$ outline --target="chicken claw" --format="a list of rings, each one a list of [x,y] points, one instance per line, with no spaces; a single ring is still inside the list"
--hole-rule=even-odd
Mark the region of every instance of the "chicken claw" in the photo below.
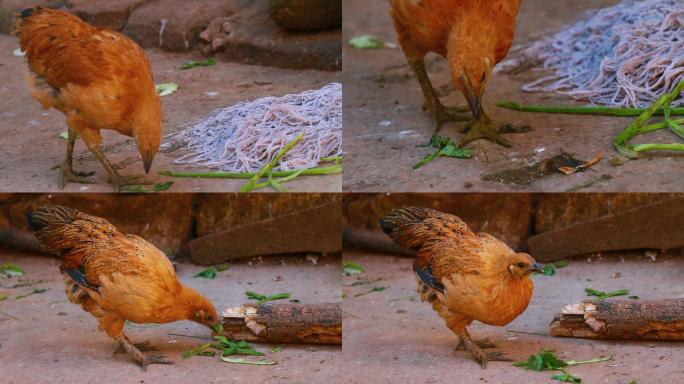
[[[148,365],[153,364],[173,364],[173,361],[167,360],[165,355],[159,354],[143,354],[139,348],[128,339],[128,337],[123,334],[117,339],[126,352],[133,357],[140,366],[143,371],[146,371]],[[142,348],[147,348],[151,347],[149,343],[136,344],[144,347]]]
[[[95,172],[80,172],[74,171],[70,164],[63,163],[59,167],[62,171],[62,176],[60,180],[60,189],[64,188],[67,182],[73,182],[77,183],[90,184],[95,183],[95,181],[89,177],[94,176]]]
[[[464,345],[471,353],[477,361],[481,363],[483,369],[485,369],[488,361],[512,361],[511,359],[507,358],[503,352],[486,352],[482,349],[495,348],[494,344],[488,339],[473,341],[467,331],[465,331],[460,337]]]
[[[149,341],[144,341],[146,342],[136,343],[132,344],[140,351],[143,352],[147,352],[158,351],[158,349],[152,345]],[[119,344],[118,348],[115,350],[113,354],[115,354],[126,353],[126,349],[122,346],[124,345]]]
[[[521,133],[528,132],[532,129],[528,126],[514,127],[513,125],[506,123],[502,124],[491,121],[483,112],[480,117],[472,120],[467,124],[463,131],[465,135],[459,142],[459,148],[477,139],[486,139],[492,141],[505,147],[510,147],[511,145],[510,141],[501,136],[501,133]]]

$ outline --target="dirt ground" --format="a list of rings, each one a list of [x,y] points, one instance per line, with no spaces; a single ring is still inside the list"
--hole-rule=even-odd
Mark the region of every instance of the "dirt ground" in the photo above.
[[[427,303],[421,303],[417,297],[410,259],[346,250],[343,258],[361,264],[366,273],[344,278],[344,366],[358,373],[348,383],[364,383],[364,377],[393,377],[392,383],[558,383],[550,378],[552,372],[535,372],[513,367],[508,362],[490,362],[485,371],[466,351],[452,352],[456,338]],[[610,361],[572,367],[568,370],[586,383],[628,384],[634,379],[640,384],[672,383],[673,378],[684,374],[680,356],[682,344],[673,342],[595,341],[584,339],[556,338],[548,336],[548,325],[563,305],[585,300],[584,288],[589,287],[606,291],[626,288],[643,299],[684,298],[684,286],[681,277],[684,272],[684,261],[680,255],[660,255],[655,263],[641,255],[601,257],[571,259],[568,266],[558,270],[555,276],[534,275],[535,292],[529,307],[520,317],[506,327],[493,327],[475,323],[469,328],[474,338],[488,337],[513,360],[524,360],[542,348],[555,349],[558,356],[565,360],[585,360],[608,355],[613,357]],[[383,291],[355,297],[358,293],[367,292],[372,287],[387,287]],[[357,281],[372,281],[370,285],[349,286]],[[618,278],[612,277],[617,271],[623,275]]]
[[[433,132],[430,118],[420,110],[424,97],[400,49],[356,50],[345,44],[344,52],[345,116],[345,162],[344,191],[362,192],[407,191],[442,192],[470,190],[481,191],[539,191],[558,192],[585,185],[602,174],[613,177],[581,191],[672,191],[681,190],[684,155],[668,153],[648,154],[639,160],[631,161],[622,158],[625,164],[615,167],[609,161],[619,156],[612,146],[613,138],[632,121],[628,118],[586,117],[524,113],[498,108],[493,104],[502,100],[542,104],[573,104],[572,99],[552,94],[526,94],[519,91],[522,85],[538,77],[542,73],[530,71],[516,76],[496,74],[490,83],[485,98],[485,109],[492,119],[532,126],[533,132],[505,136],[514,143],[510,150],[483,140],[468,145],[474,152],[471,160],[440,158],[415,172],[410,168],[434,149],[416,147],[428,142]],[[528,41],[548,30],[555,30],[570,22],[588,9],[614,4],[616,0],[580,0],[557,2],[542,0],[524,0],[518,22],[517,42]],[[481,181],[481,175],[516,166],[525,165],[556,155],[564,150],[584,161],[602,153],[606,158],[589,171],[569,176],[557,174],[524,186],[508,185],[493,181]],[[359,35],[374,34],[396,44],[396,37],[389,15],[387,1],[350,0],[344,3],[344,41]],[[445,105],[466,105],[463,97],[453,89],[446,61],[432,53],[428,58],[428,72]],[[677,142],[678,138],[666,132],[637,138],[635,142]],[[448,123],[443,126],[441,134],[457,139],[462,123]]]
[[[0,151],[3,155],[0,165],[0,192],[59,192],[59,171],[49,169],[63,161],[66,143],[57,136],[67,129],[64,115],[55,110],[44,110],[30,95],[25,78],[26,66],[23,58],[14,56],[13,51],[18,47],[15,38],[0,34],[0,145]],[[219,62],[213,66],[182,70],[177,69],[186,61],[203,59],[196,54],[181,54],[169,53],[156,49],[148,49],[147,53],[151,61],[157,83],[176,82],[181,90],[163,98],[163,127],[165,135],[179,131],[188,123],[198,120],[216,108],[229,106],[237,102],[319,88],[331,82],[339,81],[340,73],[309,70],[293,70]],[[232,192],[238,190],[245,180],[183,179],[157,175],[157,171],[168,170],[194,172],[208,172],[208,168],[172,164],[173,160],[181,156],[182,150],[169,153],[159,153],[155,159],[149,179],[155,182],[175,181],[169,192]],[[121,144],[106,153],[112,163],[131,162],[120,172],[125,175],[143,174],[143,169],[134,140],[111,131],[103,131],[105,145]],[[342,175],[300,177],[285,184],[286,188],[299,192],[337,192],[341,190]],[[74,161],[76,170],[96,171],[96,184],[70,184],[65,187],[64,192],[111,192],[114,188],[106,182],[106,172],[95,159],[90,156],[86,159]],[[88,151],[80,140],[76,144],[75,155]]]
[[[182,358],[182,353],[205,342],[194,338],[169,335],[173,333],[195,336],[209,336],[206,328],[190,322],[182,322],[160,325],[127,325],[127,333],[136,342],[148,340],[173,361],[175,365],[151,365],[145,373],[125,354],[111,355],[117,344],[98,329],[95,319],[67,300],[58,267],[57,259],[0,251],[0,264],[11,262],[23,267],[28,274],[24,277],[33,281],[44,279],[45,283],[29,287],[10,289],[0,288],[0,294],[9,294],[9,298],[0,303],[0,359],[2,363],[2,383],[13,384],[32,382],[53,383],[73,382],[90,383],[222,383],[243,382],[270,383],[339,382],[338,366],[342,348],[335,346],[303,345],[280,345],[282,352],[270,352],[277,345],[253,344],[257,350],[264,352],[267,358],[278,361],[278,365],[260,366],[222,363],[213,358],[203,357]],[[261,293],[289,292],[303,303],[317,303],[336,302],[340,300],[340,281],[339,258],[320,258],[316,266],[302,259],[290,257],[279,260],[265,258],[263,263],[245,263],[235,264],[212,280],[192,277],[203,268],[182,262],[176,266],[181,281],[202,293],[214,302],[219,312],[225,307],[246,304],[245,291],[252,290]],[[16,296],[29,292],[36,288],[49,288],[47,292],[16,300]],[[4,287],[17,282],[16,278],[0,280]]]

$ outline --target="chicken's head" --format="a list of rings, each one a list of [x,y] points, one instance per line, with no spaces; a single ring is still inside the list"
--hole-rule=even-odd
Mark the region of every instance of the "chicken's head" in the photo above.
[[[456,88],[462,92],[466,99],[473,115],[477,119],[482,113],[482,98],[488,82],[492,75],[493,63],[489,56],[480,54],[476,51],[469,54],[464,54],[455,56],[449,60],[454,84]]]
[[[514,253],[509,256],[507,261],[508,269],[512,276],[519,278],[523,278],[529,275],[533,272],[542,272],[543,267],[539,264],[529,255],[525,253]]]
[[[149,102],[142,102],[143,105],[139,106],[138,112],[132,123],[133,136],[138,147],[144,166],[145,172],[148,174],[153,161],[159,149],[162,133],[161,108],[161,103],[158,95],[154,94],[150,98]]]

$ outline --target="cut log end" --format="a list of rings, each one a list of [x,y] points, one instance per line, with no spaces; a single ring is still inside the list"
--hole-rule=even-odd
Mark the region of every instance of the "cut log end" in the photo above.
[[[260,305],[248,304],[243,306],[227,308],[223,313],[223,335],[232,339],[254,342],[277,343],[342,344],[342,316],[341,303],[321,304],[284,304],[268,303]]]
[[[556,315],[550,325],[550,332],[551,336],[566,337],[605,339],[675,340],[680,341],[684,340],[684,299],[674,299],[670,300],[647,300],[643,301],[627,300],[618,300],[588,301],[578,304],[572,304],[564,306],[560,313]]]

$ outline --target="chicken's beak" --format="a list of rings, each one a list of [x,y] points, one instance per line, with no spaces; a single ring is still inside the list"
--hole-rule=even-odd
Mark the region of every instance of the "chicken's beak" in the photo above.
[[[143,157],[143,162],[146,175],[147,174],[148,174],[151,168],[152,163],[154,159],[154,156],[145,154]]]
[[[476,119],[480,117],[482,113],[482,109],[481,98],[476,94],[470,81],[467,75],[463,74],[461,76],[461,81],[464,86],[466,91],[465,94],[469,107],[474,118]]]
[[[536,262],[534,262],[530,268],[531,272],[537,272],[542,273],[543,271],[543,265],[540,264]]]

